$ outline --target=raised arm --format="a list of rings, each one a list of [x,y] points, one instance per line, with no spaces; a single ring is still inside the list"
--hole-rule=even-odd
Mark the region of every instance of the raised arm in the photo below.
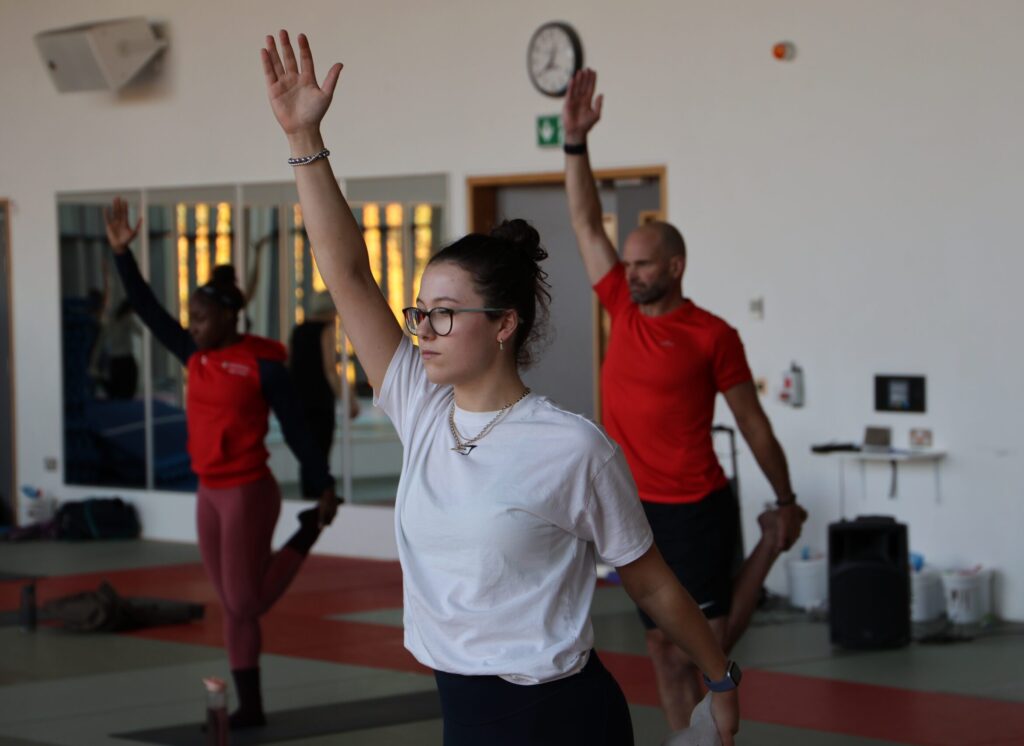
[[[336,342],[337,336],[337,330],[334,323],[329,323],[324,325],[321,331],[319,340],[323,375],[336,399],[342,398],[341,379],[338,369]]]
[[[349,384],[339,372],[337,345],[337,330],[333,324],[328,324],[323,327],[320,341],[323,372],[335,398],[339,400],[344,399],[342,385],[348,386],[349,392],[348,417],[353,418],[359,415],[360,407],[354,387]]]
[[[251,302],[257,290],[259,282],[263,248],[272,240],[278,236],[275,231],[257,240],[253,247],[253,256],[252,265],[249,270],[244,295],[247,304]]]
[[[195,343],[191,336],[160,304],[140,272],[132,254],[128,247],[138,234],[142,221],[140,217],[133,228],[128,221],[128,207],[126,201],[116,198],[110,208],[104,210],[106,233],[114,255],[115,265],[133,310],[163,346],[185,364],[196,349]]]
[[[372,274],[362,233],[343,195],[327,158],[323,157],[294,168],[305,225],[318,266],[371,385],[379,391],[388,366],[403,335]],[[266,38],[266,45],[261,54],[271,108],[288,139],[292,157],[299,158],[318,154],[325,148],[319,125],[329,107],[342,67],[338,62],[329,69],[322,86],[317,84],[310,47],[304,34],[298,37],[299,56],[297,60],[287,33],[283,29],[280,33],[280,53],[272,35]]]
[[[590,283],[594,285],[609,272],[618,261],[618,256],[604,229],[600,201],[586,146],[588,133],[600,119],[603,96],[594,97],[596,74],[593,70],[585,69],[576,73],[568,88],[563,109],[563,125],[565,133],[566,157],[566,186],[570,215],[578,246]],[[567,152],[574,149],[582,151],[577,153]]]

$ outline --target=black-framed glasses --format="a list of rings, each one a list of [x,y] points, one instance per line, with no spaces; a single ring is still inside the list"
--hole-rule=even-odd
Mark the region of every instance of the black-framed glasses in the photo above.
[[[419,329],[424,320],[428,320],[433,331],[438,336],[447,336],[452,331],[453,318],[455,314],[468,312],[500,313],[509,309],[499,308],[459,308],[437,307],[427,310],[416,307],[407,307],[402,310],[406,328],[413,335],[419,335]]]

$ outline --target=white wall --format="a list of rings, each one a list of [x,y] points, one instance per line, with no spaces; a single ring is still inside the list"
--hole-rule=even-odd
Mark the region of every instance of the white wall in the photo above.
[[[766,404],[792,462],[796,490],[812,510],[807,542],[823,548],[826,524],[837,517],[836,463],[808,454],[809,444],[833,438],[856,439],[865,424],[891,424],[900,443],[911,425],[931,426],[951,457],[942,468],[942,504],[936,504],[930,471],[905,467],[898,500],[888,501],[886,469],[870,468],[865,501],[854,471],[848,483],[858,509],[895,514],[911,523],[911,545],[939,564],[983,562],[1003,572],[996,600],[1005,616],[1024,619],[1024,545],[1015,539],[1024,518],[1021,411],[1016,385],[1024,359],[1013,306],[1024,265],[1018,218],[1024,155],[1018,131],[1024,118],[1022,4],[1014,0],[788,1],[497,2],[300,2],[281,7],[269,2],[0,0],[0,195],[12,198],[19,480],[60,490],[60,475],[43,471],[44,456],[60,455],[61,421],[55,191],[287,180],[286,145],[267,109],[257,53],[263,34],[281,26],[310,32],[322,74],[335,58],[347,64],[325,136],[340,174],[357,176],[449,172],[453,227],[465,225],[464,179],[467,175],[558,169],[560,156],[534,147],[533,117],[559,108],[533,91],[525,76],[525,41],[540,22],[561,17],[577,26],[606,96],[605,116],[591,142],[599,167],[664,163],[668,168],[669,217],[681,226],[691,249],[686,292],[739,327],[756,373],[774,378],[795,358],[808,372],[808,407],[798,411]],[[153,94],[56,94],[31,41],[39,29],[141,13],[167,26],[170,42],[163,82]],[[879,416],[871,411],[874,372],[926,373],[930,411],[925,416]],[[154,536],[185,510],[183,497],[143,496]],[[746,454],[742,469],[748,524],[769,492]],[[784,38],[796,42],[797,58],[787,65],[773,60],[770,47]],[[766,320],[749,320],[747,301],[765,296]]]

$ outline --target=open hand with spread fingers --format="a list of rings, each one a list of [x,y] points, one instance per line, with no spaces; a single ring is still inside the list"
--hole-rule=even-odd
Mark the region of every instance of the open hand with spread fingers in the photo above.
[[[126,251],[129,245],[136,237],[140,229],[142,221],[141,216],[133,227],[128,219],[128,205],[126,201],[117,196],[113,202],[110,208],[104,208],[105,227],[109,243],[115,254],[120,254]]]
[[[273,36],[267,35],[265,48],[261,50],[261,55],[269,100],[274,114],[285,133],[290,136],[317,129],[330,105],[343,66],[336,62],[326,74],[322,86],[317,83],[312,55],[308,41],[303,33],[298,36],[298,60],[286,30],[279,32],[280,50]]]
[[[594,96],[597,74],[594,70],[586,68],[576,73],[570,83],[566,93],[563,108],[563,127],[567,144],[578,144],[585,141],[587,134],[600,119],[603,102],[603,95]]]

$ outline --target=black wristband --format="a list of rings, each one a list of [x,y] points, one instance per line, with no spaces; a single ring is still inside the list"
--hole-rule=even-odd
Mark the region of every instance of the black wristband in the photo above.
[[[563,144],[563,151],[568,155],[583,155],[587,153],[587,148],[586,141],[578,144],[573,144],[567,143]]]
[[[788,500],[784,501],[776,499],[776,507],[785,507],[797,504],[796,503],[796,495],[792,494]]]

